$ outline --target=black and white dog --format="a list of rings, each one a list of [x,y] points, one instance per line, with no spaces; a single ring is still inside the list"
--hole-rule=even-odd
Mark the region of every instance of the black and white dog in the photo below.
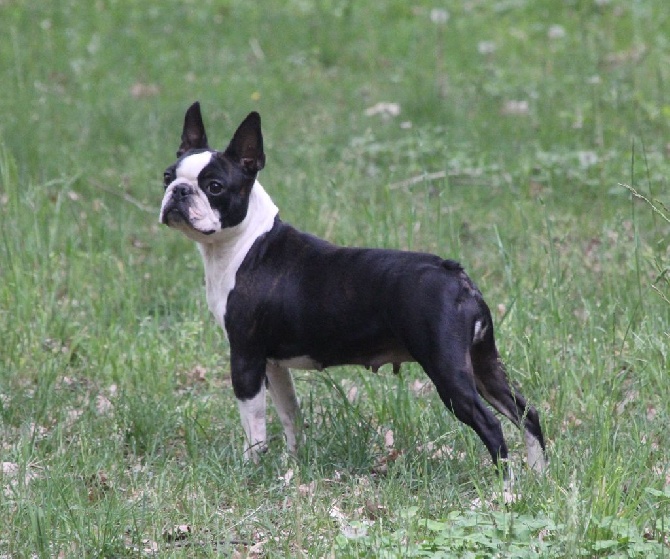
[[[510,387],[496,347],[491,314],[479,291],[458,263],[429,254],[391,250],[339,247],[297,230],[280,220],[277,208],[256,178],[265,163],[259,113],[251,112],[241,124],[224,152],[209,148],[198,102],[187,110],[177,160],[164,173],[165,190],[159,220],[196,241],[204,262],[208,307],[229,339],[232,383],[246,437],[245,457],[256,460],[266,444],[266,386],[275,404],[291,451],[297,449],[299,409],[289,368],[318,369],[344,364],[363,365],[374,370],[390,362],[396,370],[402,362],[417,361],[432,381],[445,405],[459,420],[474,429],[488,449],[495,465],[509,457],[499,420],[484,403],[480,396],[524,431],[529,466],[539,471],[545,467],[545,446],[537,412],[518,391]]]

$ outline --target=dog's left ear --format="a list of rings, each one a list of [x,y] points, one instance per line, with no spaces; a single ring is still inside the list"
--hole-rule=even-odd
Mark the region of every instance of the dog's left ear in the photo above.
[[[196,100],[188,109],[185,115],[184,124],[180,145],[176,155],[179,157],[191,149],[209,149],[208,142],[201,114],[200,105]]]
[[[260,115],[256,112],[251,112],[239,126],[225,152],[226,155],[240,164],[248,174],[254,175],[260,171],[265,166],[265,155],[263,149],[263,140],[261,130],[261,122]]]

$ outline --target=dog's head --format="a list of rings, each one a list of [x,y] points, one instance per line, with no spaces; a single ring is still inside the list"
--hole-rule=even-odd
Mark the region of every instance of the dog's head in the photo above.
[[[226,149],[222,152],[210,149],[200,111],[200,106],[197,101],[187,110],[176,162],[164,171],[165,190],[160,213],[160,222],[181,231],[193,240],[203,243],[212,242],[220,231],[236,226],[243,221],[247,213],[251,191],[258,173],[264,166],[265,160],[259,113],[251,112],[240,125]]]

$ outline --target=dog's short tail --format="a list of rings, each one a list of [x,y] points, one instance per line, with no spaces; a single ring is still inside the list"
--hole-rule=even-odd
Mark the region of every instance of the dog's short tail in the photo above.
[[[472,322],[471,331],[472,339],[471,344],[474,346],[484,342],[493,343],[493,322],[490,310],[485,302],[481,293],[475,284],[466,273],[459,263],[451,260],[445,260],[443,265],[449,272],[457,274],[460,285],[459,306],[468,308]]]
[[[486,317],[479,317],[475,319],[473,329],[473,339],[472,344],[476,345],[484,341],[486,337],[486,334],[490,331],[491,325],[491,321]]]

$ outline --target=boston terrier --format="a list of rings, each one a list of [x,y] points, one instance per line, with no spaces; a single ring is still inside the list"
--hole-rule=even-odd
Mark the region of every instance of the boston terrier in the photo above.
[[[340,247],[295,229],[280,219],[277,208],[256,177],[265,164],[260,116],[252,111],[239,126],[225,151],[210,149],[198,101],[187,110],[176,162],[166,169],[160,221],[195,241],[204,261],[207,305],[227,336],[230,347],[231,378],[246,438],[244,457],[255,461],[266,448],[266,388],[278,411],[290,451],[295,451],[298,442],[299,408],[289,368],[320,370],[335,365],[361,365],[376,371],[383,364],[392,364],[395,371],[402,362],[418,362],[431,380],[447,409],[479,435],[495,463],[505,472],[508,450],[499,421],[482,399],[524,431],[529,466],[539,472],[545,468],[545,445],[537,411],[510,385],[496,346],[491,313],[481,294],[459,263],[430,254],[386,249]]]

